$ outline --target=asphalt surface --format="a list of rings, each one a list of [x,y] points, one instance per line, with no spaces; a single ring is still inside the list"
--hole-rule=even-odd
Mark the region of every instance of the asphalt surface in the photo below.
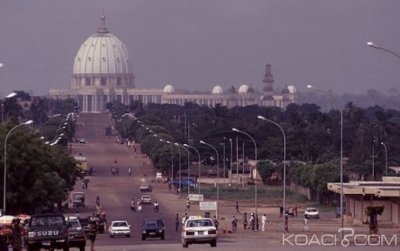
[[[93,176],[89,176],[88,189],[82,189],[81,181],[77,180],[76,191],[84,191],[86,195],[86,208],[69,209],[67,213],[73,215],[78,214],[82,217],[91,215],[95,210],[96,197],[100,196],[100,203],[107,214],[108,222],[117,219],[124,219],[130,223],[132,231],[132,237],[110,238],[107,233],[97,235],[96,246],[96,251],[160,250],[174,250],[182,248],[180,241],[180,232],[175,232],[175,219],[177,212],[180,217],[186,212],[184,195],[180,196],[172,191],[169,191],[167,184],[155,182],[155,172],[149,160],[140,151],[140,146],[136,145],[129,148],[125,145],[116,142],[116,137],[105,136],[105,128],[113,123],[108,114],[81,114],[78,123],[77,137],[84,137],[89,143],[85,144],[72,143],[71,150],[73,154],[81,154],[87,157],[89,164],[94,170]],[[344,248],[339,245],[335,247],[311,246],[307,245],[299,246],[282,245],[282,239],[283,219],[279,217],[279,208],[271,205],[260,205],[258,210],[260,214],[266,213],[269,221],[265,232],[259,231],[244,230],[242,224],[242,212],[254,212],[253,203],[240,203],[240,215],[235,212],[235,203],[231,201],[220,201],[220,227],[218,245],[218,250],[334,250]],[[310,232],[303,233],[302,213],[300,208],[298,217],[290,217],[289,222],[290,234],[304,234],[310,237],[314,234],[336,233],[339,226],[339,220],[334,218],[334,212],[322,212],[320,220],[309,220]],[[166,233],[165,240],[155,239],[141,240],[141,223],[145,217],[161,217],[166,225]],[[156,214],[150,206],[143,206],[143,213],[131,213],[130,204],[132,198],[136,199],[140,198],[139,184],[147,183],[152,185],[153,191],[149,195],[160,203],[160,211]],[[234,214],[239,219],[238,232],[230,233],[230,223]],[[192,205],[189,215],[203,215],[197,205]],[[200,250],[209,249],[210,245],[191,245],[189,249]],[[367,232],[366,226],[351,226],[363,233]],[[111,171],[112,166],[119,168],[119,175],[112,176]],[[352,250],[362,250],[354,245],[345,249]],[[399,242],[395,249],[399,249],[400,241],[399,229],[394,230],[399,236]],[[383,250],[392,250],[393,247],[379,247]],[[132,176],[128,175],[128,167],[132,167]],[[392,233],[393,229],[386,229],[387,232]],[[85,250],[89,250],[88,244]],[[369,249],[369,246],[362,249]]]

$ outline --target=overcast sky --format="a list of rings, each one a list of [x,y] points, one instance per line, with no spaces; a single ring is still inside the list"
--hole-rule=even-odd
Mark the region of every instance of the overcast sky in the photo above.
[[[1,97],[14,90],[23,90],[38,95],[48,94],[49,88],[69,88],[74,58],[81,44],[91,35],[95,33],[100,24],[100,16],[104,7],[109,31],[118,37],[126,46],[133,63],[133,70],[138,88],[162,88],[166,84],[171,84],[176,88],[206,91],[219,83],[224,89],[246,83],[261,91],[265,65],[271,63],[276,89],[280,90],[286,85],[293,85],[299,90],[304,90],[308,83],[324,90],[332,90],[336,93],[362,93],[371,88],[386,94],[389,88],[400,88],[400,59],[382,51],[365,46],[368,40],[400,54],[400,1],[394,0],[177,0],[0,0],[0,62],[4,64],[0,71]]]

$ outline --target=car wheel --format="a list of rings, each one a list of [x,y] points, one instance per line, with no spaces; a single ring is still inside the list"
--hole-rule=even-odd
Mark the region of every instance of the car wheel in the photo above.
[[[127,234],[126,237],[129,238],[130,236],[130,234]]]
[[[165,235],[163,233],[161,236],[161,240],[164,240],[165,239]]]
[[[110,234],[110,238],[113,238],[115,236],[111,235]]]
[[[188,248],[188,244],[186,242],[182,242],[183,249],[184,248]]]
[[[217,245],[217,241],[215,240],[211,242],[210,243],[211,248],[212,247],[216,247]]]
[[[63,251],[69,251],[69,245],[67,244],[63,247]]]
[[[309,216],[305,215],[305,218],[308,219],[308,217]]]
[[[81,251],[85,251],[85,246],[83,245],[79,247],[79,250]]]
[[[146,240],[146,236],[144,235],[143,234],[141,239],[143,240]]]

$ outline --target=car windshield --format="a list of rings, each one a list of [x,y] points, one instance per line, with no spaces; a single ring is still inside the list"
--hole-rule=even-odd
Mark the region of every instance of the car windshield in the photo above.
[[[162,225],[162,224],[160,220],[149,220],[145,221],[144,225],[147,227],[156,227]]]
[[[113,222],[113,226],[116,227],[127,227],[127,223],[125,222]]]
[[[38,217],[32,218],[31,222],[31,226],[60,226],[64,225],[64,222],[62,217],[60,216],[50,216],[46,217]]]
[[[313,209],[315,208],[311,209],[308,209],[308,212],[317,212],[317,209]]]
[[[79,222],[80,221],[75,220],[72,220],[68,221],[70,224],[71,228],[76,228],[81,227],[81,226]]]
[[[212,220],[203,219],[201,220],[191,220],[187,222],[187,227],[198,227],[213,226],[212,222],[210,221]]]

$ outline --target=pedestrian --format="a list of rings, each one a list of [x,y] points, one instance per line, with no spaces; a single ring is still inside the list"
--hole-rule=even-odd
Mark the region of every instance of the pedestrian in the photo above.
[[[303,230],[304,232],[308,232],[309,230],[308,224],[308,220],[307,217],[304,217],[303,222]]]
[[[283,215],[283,206],[281,204],[280,209],[280,217],[284,216]]]
[[[182,224],[183,226],[186,221],[188,217],[187,213],[186,212],[182,218]]]
[[[95,221],[90,221],[89,224],[89,230],[87,234],[90,241],[91,242],[91,246],[90,250],[93,251],[94,251],[94,245],[95,243],[97,230],[96,223]]]
[[[243,217],[243,227],[245,231],[247,228],[248,222],[247,218],[247,214],[248,213],[244,212]]]
[[[288,224],[288,214],[285,214],[284,229],[285,233],[289,233]]]
[[[190,211],[190,203],[189,199],[187,199],[186,204],[186,210],[189,211]]]
[[[133,199],[132,198],[130,207],[132,212],[133,214],[136,210],[136,206],[135,199]]]
[[[253,230],[254,232],[255,228],[255,220],[254,215],[252,212],[249,219],[250,227],[251,225],[251,230]]]
[[[179,213],[177,213],[176,216],[175,223],[175,227],[177,233],[179,229],[179,222],[180,224],[179,217]]]
[[[98,195],[96,198],[96,205],[99,206],[100,206],[100,199]]]
[[[298,209],[296,205],[293,209],[293,213],[296,218],[298,214],[298,210],[296,209]]]
[[[233,218],[233,219],[231,223],[232,225],[232,232],[236,232],[237,230],[237,225],[238,221],[235,217],[234,215]]]
[[[131,166],[130,168],[129,166],[128,171],[129,176],[131,176],[132,172]]]
[[[116,174],[118,177],[119,173],[119,169],[120,168],[116,167]]]
[[[218,220],[216,216],[213,217],[215,218],[213,218],[216,229],[217,230],[218,230],[219,224]]]
[[[239,208],[239,203],[240,202],[236,201],[236,213],[240,213]]]
[[[267,220],[266,214],[263,214],[262,217],[261,221],[262,225],[262,231],[265,231],[265,226],[268,221]]]

